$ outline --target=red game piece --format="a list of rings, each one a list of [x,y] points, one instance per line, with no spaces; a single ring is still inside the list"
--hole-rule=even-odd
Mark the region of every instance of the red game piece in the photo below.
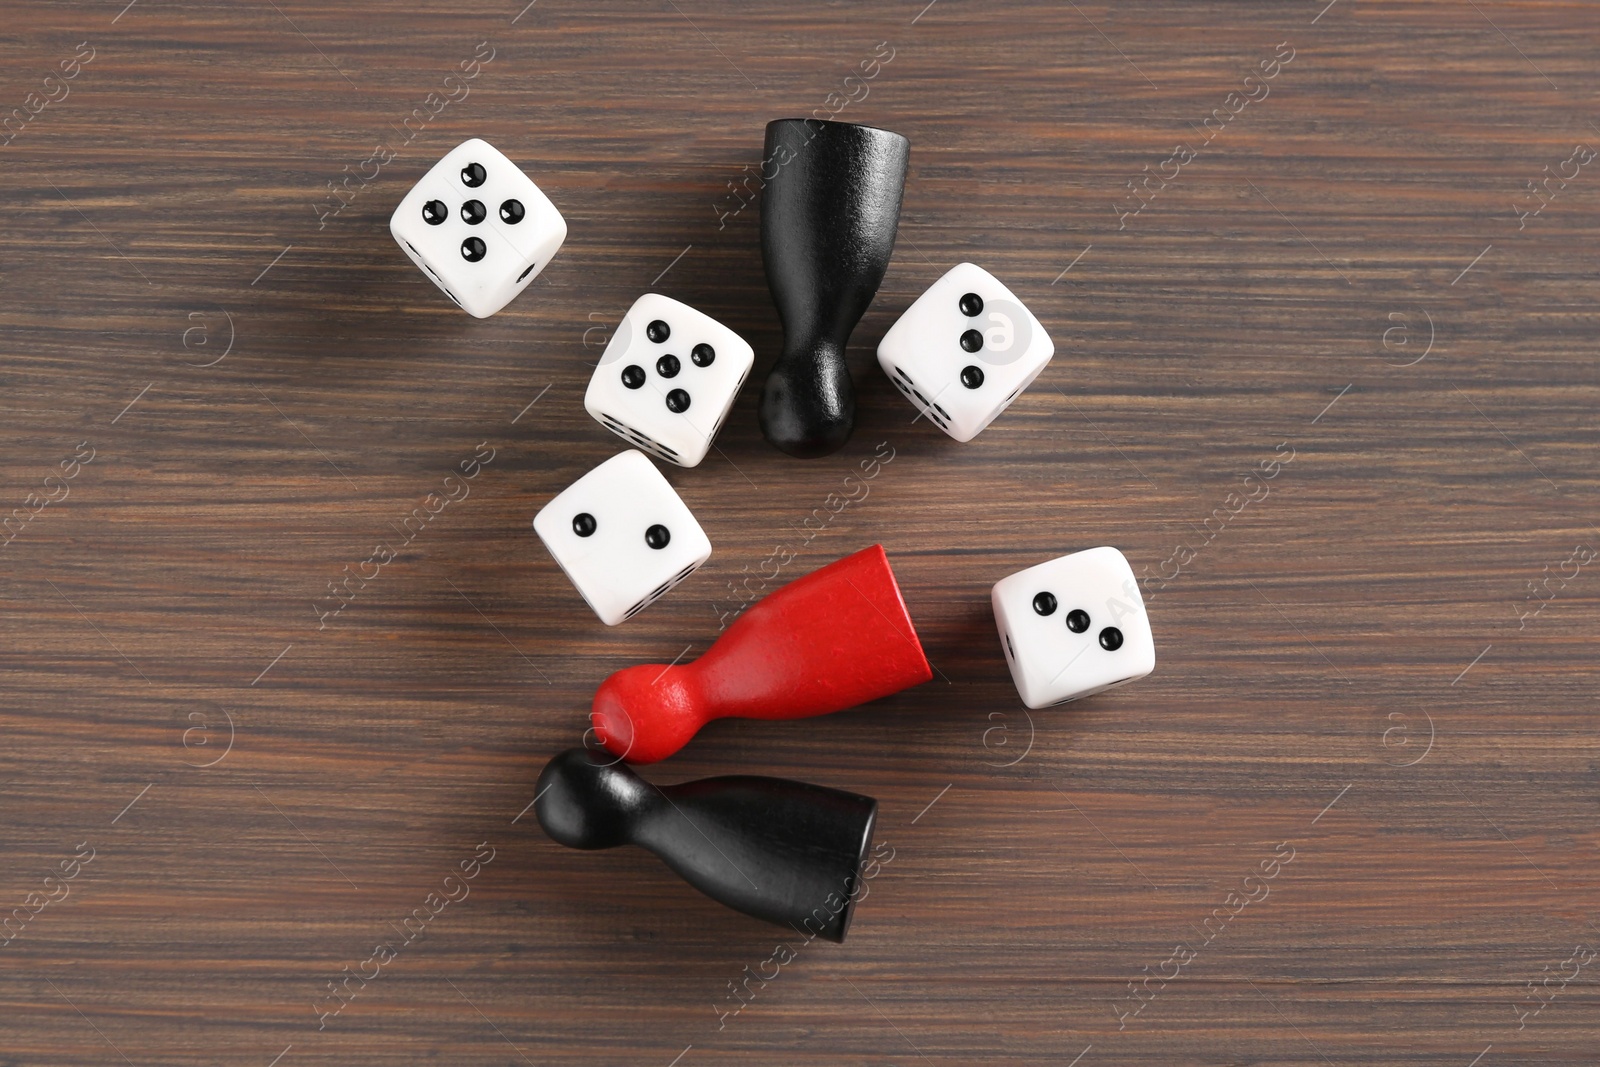
[[[681,665],[639,665],[616,672],[603,682],[592,701],[592,721],[600,741],[613,753],[636,763],[652,763],[675,753],[709,720],[724,717],[788,719],[820,715],[866,703],[928,680],[933,676],[881,545],[873,545],[786,585],[746,610],[698,661]]]

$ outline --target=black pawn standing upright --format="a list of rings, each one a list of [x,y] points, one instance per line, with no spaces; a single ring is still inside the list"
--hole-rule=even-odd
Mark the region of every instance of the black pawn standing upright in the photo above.
[[[895,239],[910,145],[899,133],[854,124],[811,119],[780,119],[767,124],[763,171],[775,170],[762,191],[761,240],[767,281],[784,326],[784,350],[766,380],[760,410],[762,434],[781,451],[806,459],[830,454],[844,445],[853,430],[856,398],[844,355],[848,338],[875,295],[889,263]]]
[[[537,818],[548,835],[561,844],[580,849],[603,849],[631,843],[653,852],[686,881],[710,897],[738,911],[812,935],[842,942],[848,929],[878,806],[870,797],[791,780],[752,776],[722,776],[658,788],[606,755],[575,747],[554,757],[539,777],[535,806]]]

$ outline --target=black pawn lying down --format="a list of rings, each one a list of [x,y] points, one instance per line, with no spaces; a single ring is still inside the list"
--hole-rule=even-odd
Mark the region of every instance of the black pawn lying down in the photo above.
[[[535,811],[542,828],[557,842],[578,849],[605,849],[631,842],[653,852],[690,884],[717,901],[749,915],[839,942],[847,933],[878,804],[873,798],[792,780],[752,776],[719,776],[659,788],[605,754],[575,747],[552,758],[539,778]]]

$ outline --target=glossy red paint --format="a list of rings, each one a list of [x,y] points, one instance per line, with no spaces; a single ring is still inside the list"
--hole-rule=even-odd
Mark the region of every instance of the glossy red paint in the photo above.
[[[613,753],[634,763],[652,763],[679,751],[707,721],[717,718],[791,719],[826,714],[878,699],[931,679],[931,671],[881,545],[875,545],[826,566],[779,589],[745,611],[700,659],[686,665],[639,665],[614,673],[598,688],[592,704],[592,721],[600,741]]]

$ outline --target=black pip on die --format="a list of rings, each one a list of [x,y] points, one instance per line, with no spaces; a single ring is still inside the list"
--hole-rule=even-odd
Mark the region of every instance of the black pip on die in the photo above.
[[[557,252],[567,235],[566,222],[545,194],[508,158],[485,141],[473,137],[448,153],[415,185],[397,207],[390,221],[391,233],[410,257],[453,301],[475,317],[488,317],[503,308],[531,282]]]

